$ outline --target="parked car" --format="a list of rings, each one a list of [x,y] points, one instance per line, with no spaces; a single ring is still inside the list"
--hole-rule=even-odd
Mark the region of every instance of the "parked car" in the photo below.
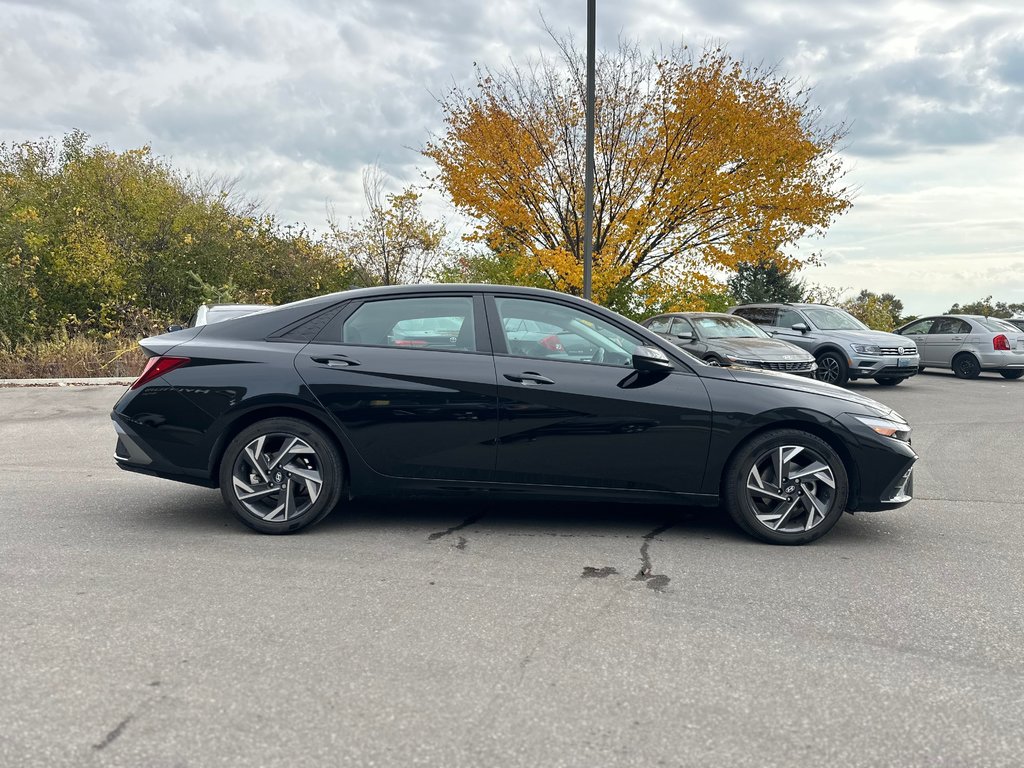
[[[564,294],[524,287],[423,285],[353,290],[281,306],[229,322],[195,327],[141,341],[149,359],[144,370],[113,408],[117,463],[123,469],[220,489],[227,506],[244,524],[264,533],[292,533],[320,520],[345,499],[366,496],[442,495],[723,505],[740,527],[763,541],[794,545],[820,538],[847,511],[897,509],[911,500],[913,453],[908,423],[891,409],[866,397],[812,380],[745,369],[706,366],[652,332],[604,308]],[[558,336],[578,335],[594,349],[555,356],[517,351],[506,330],[522,320],[550,325]],[[399,345],[395,328],[412,320],[433,324],[457,320],[456,344]]]
[[[642,325],[708,364],[718,366],[740,365],[753,368],[790,373],[805,376],[813,376],[817,367],[813,355],[787,342],[773,338],[767,333],[743,318],[722,313],[679,312],[659,315],[643,321]]]
[[[1024,318],[1008,318],[1003,321],[1012,325],[1017,329],[1024,332]]]
[[[917,373],[920,360],[914,342],[904,336],[873,330],[844,310],[826,305],[805,303],[751,304],[730,308],[728,312],[744,318],[762,327],[776,338],[792,343],[813,355],[817,365],[815,376],[818,380],[841,386],[852,380],[872,378],[882,386],[894,386]]]
[[[974,315],[942,315],[918,319],[900,328],[899,332],[914,340],[920,351],[921,367],[950,368],[958,378],[975,379],[983,372],[997,372],[1007,379],[1018,379],[1024,376],[1024,332],[1005,320]]]

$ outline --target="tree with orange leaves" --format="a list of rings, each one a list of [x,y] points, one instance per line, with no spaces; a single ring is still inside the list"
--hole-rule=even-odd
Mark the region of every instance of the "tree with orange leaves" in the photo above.
[[[593,299],[622,310],[701,303],[687,298],[721,291],[721,278],[738,263],[772,259],[788,272],[800,264],[780,251],[806,236],[819,234],[850,205],[849,189],[840,185],[845,171],[835,151],[844,134],[842,126],[822,126],[820,111],[811,105],[808,92],[773,70],[745,65],[717,47],[696,55],[683,46],[661,54],[643,53],[635,43],[623,42],[616,51],[599,55],[596,74],[595,204]],[[514,258],[523,278],[577,295],[582,294],[585,136],[585,58],[570,40],[557,40],[559,56],[497,70],[481,68],[475,90],[453,89],[442,102],[447,129],[427,143],[423,153],[437,164],[436,181],[477,225],[470,237],[487,245],[497,258]]]

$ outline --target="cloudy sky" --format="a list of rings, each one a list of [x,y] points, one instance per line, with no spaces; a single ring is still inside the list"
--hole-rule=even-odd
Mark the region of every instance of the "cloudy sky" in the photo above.
[[[60,135],[76,127],[116,150],[148,144],[183,169],[239,177],[240,187],[286,220],[322,227],[331,205],[339,217],[361,214],[360,169],[376,161],[393,177],[396,188],[419,180],[430,164],[417,152],[442,123],[436,99],[454,84],[472,83],[474,62],[495,67],[552,50],[541,17],[558,32],[573,32],[585,42],[586,0],[173,0],[121,3],[99,0],[0,0],[0,142]],[[1024,4],[1018,0],[598,0],[598,46],[613,49],[622,35],[651,46],[719,41],[736,57],[778,65],[783,72],[813,84],[815,102],[851,128],[843,155],[857,193],[854,206],[822,239],[801,244],[802,252],[822,251],[827,266],[807,271],[807,280],[836,287],[894,292],[915,313],[942,311],[952,303],[992,295],[998,300],[1024,302]],[[460,226],[454,213],[435,198],[430,211]]]

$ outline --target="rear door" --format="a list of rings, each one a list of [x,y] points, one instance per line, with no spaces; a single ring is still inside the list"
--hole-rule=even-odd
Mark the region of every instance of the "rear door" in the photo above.
[[[463,293],[450,295],[429,294],[367,300],[345,309],[295,358],[298,372],[320,404],[331,414],[366,464],[380,474],[397,477],[475,481],[489,481],[493,476],[497,427],[497,391],[481,296]]]

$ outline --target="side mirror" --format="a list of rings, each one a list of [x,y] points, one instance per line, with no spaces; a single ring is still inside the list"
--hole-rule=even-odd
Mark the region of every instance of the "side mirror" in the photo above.
[[[677,339],[682,341],[691,342],[694,340],[694,336],[692,332],[687,331],[676,335]]]
[[[810,330],[809,326],[805,323],[800,323],[792,324],[791,329],[797,331],[801,333],[806,333]]]
[[[184,329],[184,326],[177,324],[172,324],[167,327],[167,332],[174,332],[179,331]]]
[[[661,372],[673,370],[674,366],[666,354],[656,347],[640,346],[635,348],[632,357],[632,367],[636,370],[642,372]]]

